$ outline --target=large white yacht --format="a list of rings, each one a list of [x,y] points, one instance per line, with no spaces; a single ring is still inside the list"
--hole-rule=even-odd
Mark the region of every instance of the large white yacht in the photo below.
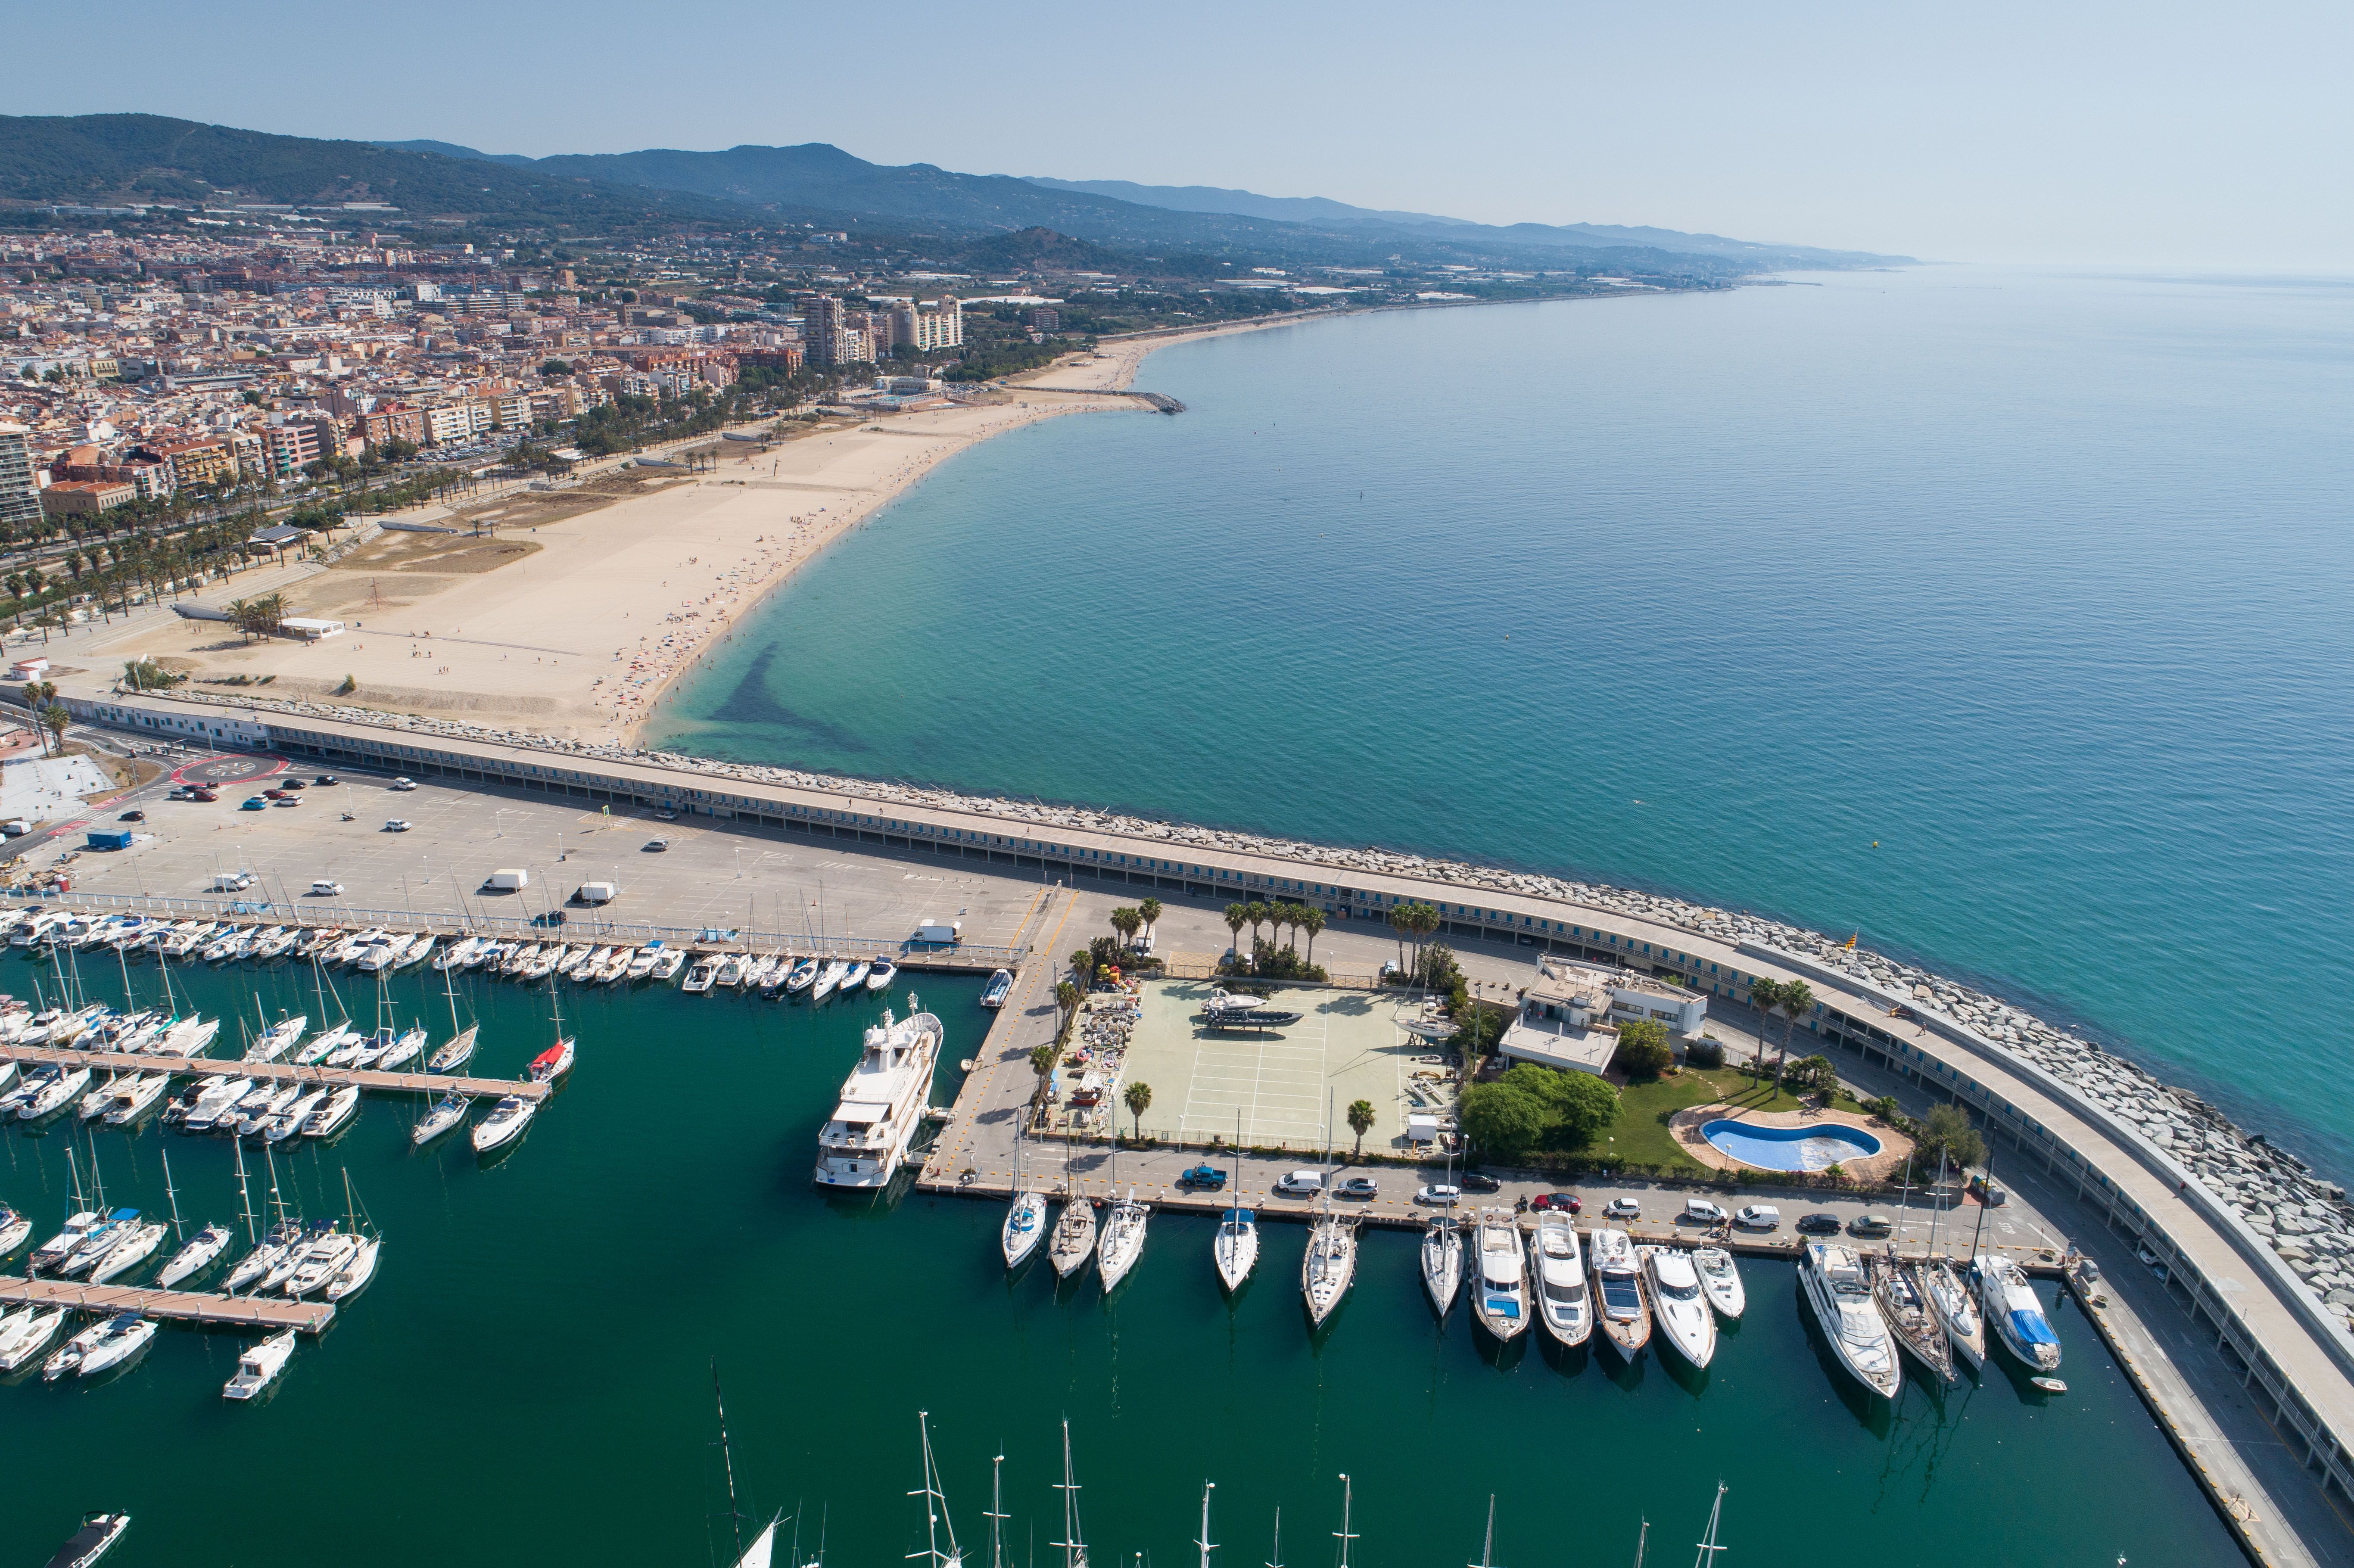
[[[1628,1233],[1612,1228],[1596,1228],[1590,1234],[1591,1263],[1600,1309],[1599,1317],[1606,1341],[1631,1364],[1649,1345],[1654,1319],[1641,1277],[1638,1259]]]
[[[1563,1346],[1573,1348],[1585,1342],[1592,1331],[1593,1315],[1579,1242],[1571,1215],[1551,1210],[1542,1213],[1529,1245],[1539,1315],[1547,1332]]]
[[[1520,1235],[1515,1217],[1510,1210],[1482,1210],[1476,1228],[1473,1253],[1472,1307],[1476,1320],[1499,1340],[1512,1340],[1527,1328],[1529,1294]]]
[[[1671,1246],[1648,1245],[1637,1248],[1648,1276],[1655,1319],[1666,1343],[1679,1352],[1695,1370],[1707,1368],[1717,1346],[1716,1320],[1691,1254]]]
[[[1989,1256],[1978,1259],[1970,1266],[1978,1286],[1984,1323],[2013,1355],[2040,1375],[2056,1372],[2062,1361],[2060,1344],[2024,1272],[2008,1257]]]
[[[936,1016],[919,1011],[896,1022],[886,1010],[883,1022],[866,1030],[861,1060],[844,1081],[837,1108],[821,1131],[819,1155],[812,1176],[816,1184],[849,1188],[881,1188],[893,1180],[922,1121],[943,1036],[943,1025]]]
[[[1712,1245],[1696,1248],[1691,1255],[1702,1286],[1713,1309],[1727,1321],[1738,1321],[1745,1308],[1745,1292],[1734,1258],[1727,1249]]]
[[[1801,1294],[1811,1305],[1833,1349],[1844,1366],[1870,1390],[1893,1401],[1900,1392],[1902,1378],[1895,1339],[1882,1317],[1859,1257],[1851,1248],[1839,1244],[1809,1243],[1802,1255],[1798,1272]]]

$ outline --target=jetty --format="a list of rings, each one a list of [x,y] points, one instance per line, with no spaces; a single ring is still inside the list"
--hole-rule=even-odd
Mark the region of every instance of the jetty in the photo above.
[[[0,1277],[0,1307],[54,1306],[101,1315],[129,1313],[212,1327],[238,1327],[276,1331],[291,1328],[315,1336],[333,1319],[337,1309],[330,1303],[166,1290],[138,1287],[92,1286],[77,1281]]]
[[[347,1068],[200,1056],[187,1057],[58,1047],[0,1044],[0,1059],[32,1064],[51,1063],[133,1073],[167,1072],[175,1075],[225,1075],[335,1087],[349,1085],[369,1091],[436,1097],[452,1091],[472,1097],[511,1096],[536,1103],[546,1098],[552,1088],[547,1083]]]

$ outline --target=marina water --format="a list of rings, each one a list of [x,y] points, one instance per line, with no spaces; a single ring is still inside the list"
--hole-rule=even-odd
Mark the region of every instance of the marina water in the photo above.
[[[960,1541],[985,1548],[990,1457],[1002,1452],[1011,1562],[1059,1564],[1059,1421],[1072,1421],[1087,1537],[1099,1563],[1185,1560],[1204,1479],[1215,1480],[1219,1564],[1262,1563],[1280,1506],[1286,1563],[1329,1565],[1344,1470],[1355,1478],[1356,1563],[1373,1568],[1473,1561],[1490,1490],[1498,1492],[1498,1563],[1628,1563],[1642,1518],[1661,1542],[1696,1541],[1717,1478],[1731,1483],[1724,1538],[1754,1566],[1819,1562],[1827,1535],[1859,1561],[2221,1563],[2236,1550],[2079,1312],[2054,1305],[2071,1393],[2050,1400],[2001,1369],[1938,1398],[1910,1387],[1892,1414],[1845,1383],[1784,1266],[1744,1263],[1750,1308],[1702,1379],[1654,1353],[1636,1372],[1524,1343],[1499,1359],[1458,1310],[1441,1327],[1423,1299],[1410,1234],[1370,1233],[1354,1289],[1320,1340],[1307,1333],[1297,1287],[1305,1226],[1270,1225],[1257,1277],[1230,1310],[1212,1273],[1208,1221],[1157,1216],[1138,1269],[1108,1307],[1090,1276],[1058,1292],[1043,1259],[1009,1282],[997,1254],[998,1205],[951,1198],[828,1201],[808,1186],[816,1131],[881,1001],[810,1006],[656,989],[565,992],[580,1065],[509,1155],[481,1163],[459,1136],[411,1153],[408,1109],[372,1098],[338,1140],[279,1145],[276,1174],[290,1202],[313,1219],[343,1213],[345,1171],[387,1244],[378,1277],[255,1408],[220,1399],[243,1337],[167,1327],[138,1363],[109,1381],[0,1385],[12,1500],[0,1538],[22,1560],[54,1547],[82,1510],[129,1509],[136,1523],[111,1562],[282,1568],[443,1560],[706,1564],[731,1557],[707,1365],[716,1357],[748,1510],[806,1510],[801,1545],[846,1568],[876,1568],[923,1546],[915,1412],[928,1408]],[[97,1135],[108,1201],[163,1212],[165,1151],[186,1220],[231,1220],[238,1207],[229,1141],[150,1130]],[[0,1133],[0,1193],[52,1232],[71,1203],[66,1124],[31,1132]],[[475,980],[460,1005],[484,1023],[478,1071],[512,1075],[551,1038],[546,992]],[[302,970],[175,969],[206,1012],[320,1011]],[[974,982],[915,980],[949,1032],[940,1098],[989,1023]],[[390,982],[400,1022],[448,1020],[430,970]],[[39,965],[8,957],[0,988],[27,994]],[[375,1022],[373,986],[343,979],[356,1021]],[[82,968],[95,1000],[119,990],[104,959]],[[2131,1507],[2090,1509],[2133,1476]],[[144,1001],[157,993],[154,964],[131,969]],[[260,1204],[267,1170],[249,1149]]]
[[[1976,981],[2106,1041],[2344,1177],[2354,1175],[2354,1103],[2342,1094],[2354,957],[2334,923],[2354,875],[2354,588],[2344,497],[2354,491],[2354,284],[2345,280],[2058,274],[1956,267],[1832,275],[1721,293],[1366,315],[1166,348],[1147,359],[1139,384],[1184,400],[1181,418],[1127,412],[1049,420],[959,455],[758,611],[669,709],[659,740],[707,754],[1123,809],[1342,844],[1377,844],[1644,886],[1795,920]]]

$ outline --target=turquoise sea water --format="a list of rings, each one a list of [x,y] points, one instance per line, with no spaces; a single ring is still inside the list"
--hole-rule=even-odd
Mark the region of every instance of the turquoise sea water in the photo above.
[[[2105,1039],[2346,1175],[2354,1171],[2354,1106],[2342,1092],[2354,959],[2335,921],[2354,875],[2353,281],[2046,273],[1955,268],[1825,276],[1730,293],[1369,315],[1162,349],[1139,382],[1185,400],[1184,416],[1113,413],[1049,421],[963,453],[777,595],[667,708],[665,742],[709,754],[1097,804],[1343,843],[1377,843],[1652,887],[1785,916],[1972,979]]]
[[[1750,1308],[1703,1377],[1655,1355],[1635,1370],[1524,1342],[1499,1356],[1458,1312],[1441,1326],[1423,1302],[1410,1234],[1371,1234],[1354,1290],[1323,1337],[1310,1336],[1297,1291],[1303,1228],[1270,1224],[1257,1277],[1230,1309],[1213,1276],[1207,1221],[1156,1216],[1141,1262],[1109,1304],[1091,1278],[1057,1289],[1044,1262],[1009,1281],[997,1257],[998,1205],[949,1198],[878,1204],[818,1196],[806,1181],[816,1134],[873,1009],[685,996],[666,989],[567,994],[579,1066],[513,1152],[483,1166],[458,1137],[412,1154],[407,1108],[375,1100],[333,1145],[280,1146],[273,1171],[289,1202],[313,1218],[343,1212],[345,1171],[387,1242],[379,1275],[257,1408],[225,1404],[237,1337],[166,1329],[135,1365],[99,1382],[0,1383],[8,1491],[0,1552],[37,1563],[89,1509],[129,1509],[135,1523],[108,1567],[520,1563],[713,1563],[726,1526],[708,1366],[724,1378],[737,1479],[748,1511],[805,1509],[802,1543],[839,1568],[880,1568],[923,1546],[916,1412],[929,1410],[958,1537],[984,1563],[991,1456],[1002,1453],[1010,1562],[1058,1563],[1060,1422],[1070,1420],[1094,1561],[1134,1568],[1188,1561],[1203,1481],[1216,1480],[1217,1568],[1264,1562],[1279,1507],[1286,1563],[1330,1565],[1343,1470],[1355,1478],[1355,1563],[1373,1568],[1475,1561],[1489,1491],[1498,1492],[1497,1563],[1625,1563],[1648,1517],[1657,1562],[1698,1538],[1717,1478],[1730,1483],[1724,1540],[1755,1568],[1816,1562],[1827,1530],[1859,1561],[2094,1563],[2205,1568],[2234,1558],[2228,1538],[2082,1316],[2054,1302],[2071,1393],[2050,1400],[2002,1365],[1938,1398],[1910,1387],[1892,1411],[1865,1399],[1837,1371],[1784,1266],[1744,1265]],[[109,1202],[164,1209],[164,1156],[191,1221],[237,1213],[230,1144],[151,1130],[96,1138]],[[90,1140],[11,1124],[0,1136],[0,1196],[53,1230],[71,1204],[69,1141],[88,1181]],[[467,989],[485,1024],[482,1070],[514,1073],[549,1038],[546,997],[493,983]],[[191,969],[185,983],[205,1008],[317,1008],[298,973]],[[977,982],[923,981],[956,1057],[982,1036]],[[392,982],[400,1016],[447,1017],[429,973]],[[0,958],[0,991],[28,991],[32,965]],[[365,1022],[375,1017],[367,987],[345,981]],[[2085,1508],[2128,1487],[2131,1508]]]

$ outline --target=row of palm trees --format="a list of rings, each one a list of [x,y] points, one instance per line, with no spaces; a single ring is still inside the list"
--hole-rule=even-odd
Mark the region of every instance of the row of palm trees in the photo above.
[[[57,686],[52,682],[34,681],[26,683],[22,690],[22,701],[31,717],[36,732],[42,743],[44,755],[61,755],[66,731],[71,720],[66,706],[57,701]]]
[[[1749,994],[1752,1004],[1764,1013],[1782,1012],[1785,1024],[1783,1039],[1777,1054],[1776,1070],[1777,1080],[1787,1062],[1788,1049],[1797,1021],[1814,1007],[1815,1000],[1809,987],[1801,980],[1783,983],[1761,977],[1752,982]],[[1758,1054],[1762,1058],[1762,1042]]]
[[[1259,946],[1259,927],[1268,925],[1278,938],[1287,928],[1294,934],[1289,945],[1297,952],[1297,935],[1305,931],[1310,941],[1305,961],[1312,966],[1313,941],[1329,922],[1324,910],[1300,903],[1252,901],[1227,905],[1223,916],[1232,933],[1236,951],[1240,955],[1239,932],[1247,925],[1253,932],[1253,951]]]
[[[1139,932],[1157,927],[1157,921],[1165,907],[1157,897],[1147,896],[1137,906],[1114,908],[1108,917],[1109,923],[1123,944],[1132,946]]]
[[[1441,913],[1434,905],[1423,902],[1410,902],[1392,906],[1388,916],[1399,941],[1401,965],[1411,975],[1420,975],[1425,940],[1438,930],[1443,923]],[[1405,964],[1405,947],[1410,940],[1415,948],[1414,964],[1409,968]]]

